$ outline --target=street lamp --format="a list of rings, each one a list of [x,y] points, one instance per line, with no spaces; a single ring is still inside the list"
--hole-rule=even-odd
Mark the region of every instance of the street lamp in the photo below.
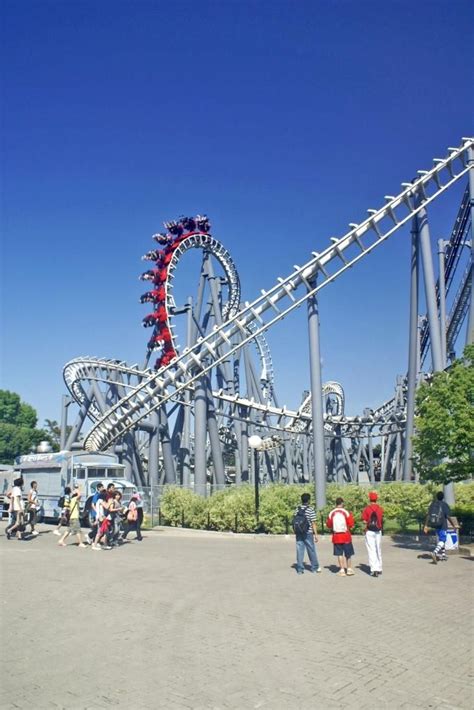
[[[253,450],[254,458],[254,475],[255,497],[255,514],[256,518],[257,528],[259,527],[259,462],[258,453],[260,448],[262,444],[262,438],[257,435],[253,435],[249,438],[248,442],[250,446]]]

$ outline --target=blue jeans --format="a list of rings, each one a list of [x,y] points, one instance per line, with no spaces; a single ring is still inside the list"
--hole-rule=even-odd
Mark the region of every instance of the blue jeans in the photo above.
[[[304,559],[305,549],[307,550],[311,566],[311,571],[315,571],[318,569],[319,565],[314,539],[313,532],[308,532],[305,538],[296,538],[296,547],[297,561],[296,566],[297,572],[304,572],[304,567],[303,563]]]

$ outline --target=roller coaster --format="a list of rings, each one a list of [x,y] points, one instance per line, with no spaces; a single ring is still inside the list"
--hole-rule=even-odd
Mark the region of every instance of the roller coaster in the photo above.
[[[403,184],[398,196],[387,195],[380,209],[368,209],[366,219],[349,225],[349,231],[341,238],[331,238],[326,250],[312,253],[307,263],[298,266],[251,302],[242,302],[240,277],[228,250],[211,234],[211,223],[205,214],[164,223],[165,231],[152,237],[158,246],[142,257],[153,265],[139,277],[151,285],[140,301],[153,306],[142,325],[151,329],[143,365],[94,357],[79,357],[65,364],[63,377],[70,394],[63,399],[61,449],[85,448],[90,451],[116,451],[135,482],[146,487],[170,482],[192,487],[202,495],[231,483],[238,485],[253,480],[287,482],[315,482],[319,506],[324,503],[326,480],[339,482],[413,480],[411,445],[414,423],[414,396],[420,379],[430,375],[421,369],[431,353],[431,372],[447,368],[467,317],[466,341],[473,342],[473,294],[474,138],[463,138],[461,146],[448,149],[448,157],[434,160],[431,169],[418,171],[416,179]],[[359,416],[346,416],[343,386],[336,382],[322,383],[319,346],[318,292],[344,275],[405,226],[411,229],[411,280],[408,373],[396,380],[395,396],[375,409],[367,409]],[[279,406],[276,396],[276,377],[265,332],[304,305],[308,313],[310,391],[304,393],[300,407],[292,410]],[[465,178],[467,182],[449,240],[438,242],[439,269],[436,281],[427,213],[427,208]],[[181,304],[174,302],[174,279],[184,254],[195,249],[202,255],[196,293]],[[73,401],[80,407],[73,426],[67,435],[67,407]],[[250,455],[249,437],[259,435],[258,466]],[[421,276],[424,284],[425,315],[419,314]],[[179,342],[177,327],[179,317],[185,333],[183,347]],[[452,307],[446,314],[447,296],[451,289]],[[381,443],[376,452],[373,441]],[[150,366],[154,352],[157,360]]]

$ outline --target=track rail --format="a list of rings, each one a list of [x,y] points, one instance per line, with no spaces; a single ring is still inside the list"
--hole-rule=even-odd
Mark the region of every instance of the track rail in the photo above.
[[[418,171],[420,177],[411,183],[402,184],[403,190],[396,196],[386,196],[386,204],[377,210],[368,210],[369,215],[362,223],[350,226],[350,231],[340,239],[333,238],[329,247],[320,253],[313,252],[312,258],[302,266],[295,266],[291,275],[281,279],[268,291],[262,291],[261,296],[251,303],[247,303],[239,312],[207,336],[200,339],[193,348],[184,350],[173,363],[156,374],[151,375],[117,403],[95,423],[85,439],[86,450],[101,450],[106,448],[167,401],[175,397],[227,357],[248,343],[256,334],[264,332],[306,302],[309,297],[315,294],[369,254],[466,174],[469,169],[468,150],[474,146],[474,139],[468,138],[457,148],[449,149],[448,158],[434,160],[434,167],[428,171]],[[248,327],[254,321],[258,329],[249,336]],[[224,355],[218,355],[219,345],[229,345]],[[240,337],[238,344],[232,345],[232,339],[237,333]],[[263,318],[269,311],[272,316],[267,321]]]

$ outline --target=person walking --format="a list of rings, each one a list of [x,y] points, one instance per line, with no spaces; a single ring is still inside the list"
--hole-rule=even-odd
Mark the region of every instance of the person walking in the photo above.
[[[53,531],[53,534],[60,536],[62,527],[69,527],[69,518],[71,498],[71,489],[68,485],[64,489],[64,495],[59,499],[58,504],[60,508],[60,512],[59,521],[56,530]]]
[[[378,496],[377,492],[371,491],[369,495],[370,504],[363,509],[362,518],[365,524],[365,540],[368,556],[368,560],[370,571],[372,577],[378,577],[382,572],[382,553],[381,546],[383,522],[383,509],[377,504]]]
[[[295,533],[296,541],[296,570],[298,575],[304,574],[304,560],[305,550],[307,551],[311,567],[310,572],[319,574],[322,570],[319,564],[315,544],[317,540],[316,514],[314,508],[309,505],[311,499],[310,494],[305,493],[301,495],[301,505],[296,509],[293,519],[293,529]]]
[[[107,539],[110,527],[110,517],[109,510],[110,500],[107,499],[107,492],[103,489],[100,493],[96,506],[98,525],[97,533],[94,541],[92,544],[92,550],[111,549],[111,546],[108,544]],[[106,544],[103,548],[100,543],[103,538],[106,538]]]
[[[40,507],[40,503],[38,495],[38,485],[36,481],[32,481],[30,489],[28,496],[27,505],[29,515],[28,520],[31,530],[31,534],[36,537],[39,533],[35,530],[35,526],[37,522],[38,512]]]
[[[22,540],[22,529],[24,518],[24,504],[22,496],[24,482],[22,476],[13,481],[13,485],[10,496],[10,503],[9,508],[10,518],[10,522],[5,531],[8,540],[15,531],[18,540]]]
[[[351,561],[354,551],[350,529],[355,525],[352,513],[346,510],[343,506],[344,502],[342,497],[336,498],[336,506],[328,515],[326,522],[326,526],[332,530],[333,554],[338,558],[339,568],[338,576],[354,576],[354,571],[351,566]]]
[[[451,517],[451,511],[449,506],[444,500],[444,493],[440,490],[430,505],[426,516],[424,528],[424,533],[428,534],[430,527],[436,531],[437,539],[437,543],[434,549],[431,553],[433,563],[436,564],[440,561],[447,561],[446,548],[448,521],[454,529],[458,529],[457,521]]]
[[[96,537],[98,530],[99,525],[97,511],[98,507],[98,503],[101,493],[104,489],[104,485],[101,483],[97,483],[96,491],[92,497],[89,514],[91,525],[90,531],[86,537],[86,541],[88,544],[92,544]]]
[[[78,546],[84,548],[86,547],[82,539],[80,524],[80,501],[81,495],[79,487],[76,486],[71,497],[69,512],[69,527],[57,543],[60,546],[66,546],[66,540],[68,536],[75,534],[78,540]]]
[[[132,494],[131,499],[126,514],[126,519],[124,529],[123,539],[124,541],[131,530],[135,530],[136,534],[136,538],[139,542],[143,539],[141,533],[141,523],[143,519],[143,505],[139,507],[140,497],[137,492]]]

